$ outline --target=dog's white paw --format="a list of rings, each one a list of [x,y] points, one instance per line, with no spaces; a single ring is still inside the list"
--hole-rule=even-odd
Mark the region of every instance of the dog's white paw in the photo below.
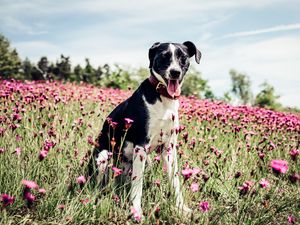
[[[132,205],[131,210],[132,217],[133,217],[135,221],[140,222],[143,220],[143,213],[141,208],[139,207],[133,207]]]

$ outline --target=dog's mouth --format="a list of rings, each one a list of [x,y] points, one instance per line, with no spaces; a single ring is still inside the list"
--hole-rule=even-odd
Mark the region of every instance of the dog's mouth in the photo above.
[[[167,90],[168,94],[174,98],[175,97],[179,97],[181,92],[181,88],[180,86],[179,79],[168,79]]]

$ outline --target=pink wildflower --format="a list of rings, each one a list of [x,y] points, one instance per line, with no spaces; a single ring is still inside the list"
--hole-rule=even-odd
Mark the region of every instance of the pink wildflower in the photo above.
[[[21,153],[21,149],[22,148],[18,147],[15,149],[15,154],[19,156]]]
[[[128,118],[124,118],[125,122],[125,130],[127,130],[131,127],[133,122],[134,122],[132,119]]]
[[[299,150],[298,149],[294,149],[289,152],[291,157],[293,161],[296,161],[299,154]]]
[[[81,185],[86,183],[86,178],[83,176],[79,176],[76,180],[78,184],[80,184]]]
[[[288,162],[284,160],[272,160],[271,162],[271,166],[274,172],[277,173],[286,173],[288,169]]]
[[[122,174],[123,171],[120,169],[116,167],[112,167],[112,169],[114,173],[114,177],[116,177]]]
[[[270,184],[269,181],[264,178],[259,182],[259,183],[262,188],[268,188]]]
[[[40,150],[39,157],[40,162],[41,161],[47,156],[48,152],[49,151],[43,150],[41,152]]]
[[[185,180],[189,179],[193,174],[193,170],[189,168],[186,168],[182,170],[182,175],[183,175]]]
[[[14,197],[7,194],[1,194],[0,197],[1,197],[0,199],[2,203],[3,207],[5,207],[9,205],[14,203],[15,198]]]
[[[4,148],[0,148],[0,154],[1,154],[5,152],[5,149]]]
[[[206,212],[210,210],[209,205],[210,204],[206,201],[201,202],[199,204],[199,208],[202,212]]]
[[[190,187],[192,191],[193,192],[197,192],[199,189],[199,185],[196,183],[192,183]]]
[[[36,182],[28,180],[22,180],[21,184],[22,182],[23,186],[24,184],[26,188],[31,189],[38,189],[39,186],[36,184]]]
[[[291,224],[295,224],[296,222],[296,218],[293,216],[289,215],[288,218],[288,223]]]
[[[43,188],[39,189],[38,190],[38,191],[40,194],[45,195],[46,194],[46,190]]]
[[[248,193],[249,189],[250,190],[254,183],[251,181],[245,181],[242,186],[239,186],[238,189],[239,189],[241,194],[245,194]]]

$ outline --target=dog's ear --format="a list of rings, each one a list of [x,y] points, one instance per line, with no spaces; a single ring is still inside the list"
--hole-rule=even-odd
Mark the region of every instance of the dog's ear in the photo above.
[[[149,57],[150,65],[149,63],[149,68],[152,68],[153,64],[153,60],[156,53],[157,49],[160,44],[160,42],[156,42],[156,44],[155,42],[149,50],[148,57]]]
[[[196,47],[193,42],[189,41],[187,41],[182,44],[187,47],[189,57],[191,57],[195,55],[195,60],[198,64],[200,63],[201,53]]]

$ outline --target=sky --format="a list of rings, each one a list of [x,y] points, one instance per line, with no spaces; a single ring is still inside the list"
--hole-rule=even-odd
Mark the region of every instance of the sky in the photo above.
[[[0,32],[10,40],[12,47],[16,48],[21,58],[27,57],[34,62],[38,61],[41,56],[47,56],[49,60],[55,62],[62,54],[70,56],[73,65],[79,63],[84,65],[84,60],[87,56],[95,67],[107,63],[116,63],[133,67],[148,67],[148,50],[154,42],[169,42],[182,43],[189,40],[193,42],[203,54],[200,64],[192,63],[194,67],[202,73],[203,78],[207,79],[214,93],[218,96],[222,96],[225,91],[229,91],[231,82],[229,72],[232,68],[248,75],[251,79],[253,92],[258,93],[261,84],[266,81],[275,87],[276,93],[280,95],[280,101],[283,105],[300,107],[300,0],[181,0],[153,0],[149,1],[133,0],[112,0],[108,1],[100,0],[95,1],[89,0],[33,0],[29,1],[13,0],[0,0]]]

